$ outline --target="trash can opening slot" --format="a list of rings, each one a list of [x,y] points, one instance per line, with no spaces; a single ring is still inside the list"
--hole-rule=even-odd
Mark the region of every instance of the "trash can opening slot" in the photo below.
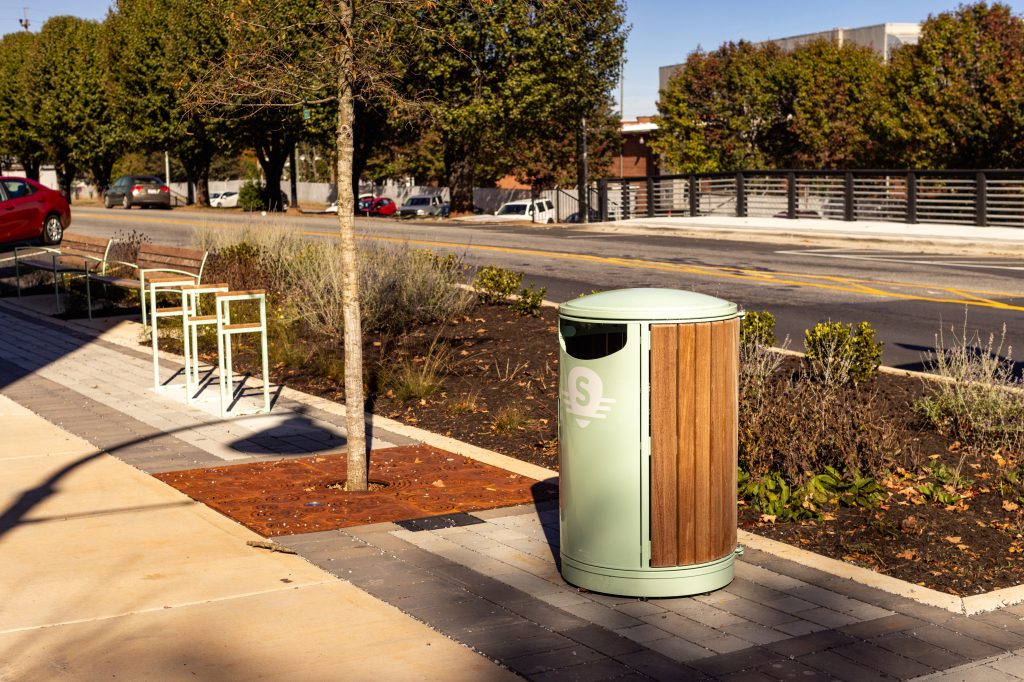
[[[590,323],[560,319],[560,332],[564,342],[566,351],[573,358],[584,360],[591,360],[609,356],[625,347],[627,338],[627,324]]]

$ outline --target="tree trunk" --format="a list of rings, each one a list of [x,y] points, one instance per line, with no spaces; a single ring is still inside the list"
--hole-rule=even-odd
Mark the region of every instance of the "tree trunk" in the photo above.
[[[73,179],[76,171],[73,167],[60,164],[55,164],[55,169],[57,173],[57,178],[59,191],[63,194],[68,203],[72,203],[72,191]]]
[[[448,144],[445,149],[445,162],[450,192],[451,212],[470,213],[473,209],[473,194],[475,167],[475,153],[472,149],[473,145],[469,144],[457,144],[453,150]]]
[[[577,174],[578,222],[582,224],[589,223],[589,207],[587,143],[586,136],[586,118],[581,116],[578,123],[576,134],[577,162]]]
[[[364,414],[362,343],[360,312],[359,307],[357,258],[354,228],[354,196],[344,188],[352,187],[353,175],[354,139],[353,135],[354,109],[352,78],[355,67],[350,45],[346,40],[351,29],[353,16],[352,0],[339,0],[339,14],[345,38],[339,42],[338,113],[336,134],[337,156],[338,218],[343,276],[342,291],[342,302],[344,329],[345,398],[346,405],[347,459],[346,491],[365,491],[368,487],[368,468]]]
[[[268,210],[275,211],[283,210],[281,199],[281,180],[284,164],[287,158],[291,144],[291,136],[284,132],[272,132],[267,139],[259,140],[256,145],[257,158],[263,170],[265,179],[264,197]]]
[[[209,207],[209,182],[210,166],[212,159],[212,154],[202,154],[185,158],[181,159],[185,166],[187,175],[190,182],[194,183],[195,189],[194,201],[197,206]]]
[[[36,160],[26,160],[22,159],[21,163],[25,173],[25,178],[39,182],[40,174],[40,162]]]

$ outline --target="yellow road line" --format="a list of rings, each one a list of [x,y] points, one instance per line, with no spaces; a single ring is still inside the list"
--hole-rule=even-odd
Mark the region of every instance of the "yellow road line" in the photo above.
[[[855,293],[878,297],[990,308],[1014,311],[1024,311],[1024,307],[996,301],[992,297],[1020,298],[1020,294],[990,291],[959,289],[936,285],[866,280],[832,275],[820,275],[761,271],[727,266],[702,266],[684,265],[630,258],[609,257],[514,247],[495,246],[398,237],[360,235],[359,239],[374,241],[410,244],[440,248],[474,250],[617,266],[627,268],[696,275],[708,277]],[[119,216],[115,214],[102,217],[107,220],[168,223],[195,226],[196,220],[134,216]],[[897,289],[930,289],[950,293],[954,298],[920,295],[899,291],[887,291],[879,286]],[[205,226],[214,228],[241,229],[252,226],[233,223],[208,222]],[[337,237],[336,231],[298,230],[304,236]],[[99,216],[88,215],[83,218],[94,218]]]

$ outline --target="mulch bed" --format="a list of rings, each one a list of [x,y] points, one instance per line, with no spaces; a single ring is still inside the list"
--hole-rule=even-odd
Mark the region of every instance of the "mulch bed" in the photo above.
[[[376,490],[365,492],[346,492],[340,489],[346,470],[346,455],[329,455],[155,474],[157,478],[266,537],[316,532],[381,522],[398,521],[501,507],[553,499],[557,493],[554,486],[428,446],[420,445],[380,449],[372,452],[369,477]]]

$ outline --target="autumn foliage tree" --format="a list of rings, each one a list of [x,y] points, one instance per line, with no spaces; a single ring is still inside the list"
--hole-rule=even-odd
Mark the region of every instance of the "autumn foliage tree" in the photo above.
[[[675,172],[701,172],[764,168],[836,168],[881,167],[975,168],[1020,167],[1024,162],[1024,21],[1005,5],[981,2],[929,17],[923,24],[919,43],[894,49],[888,65],[866,48],[817,40],[785,53],[773,44],[728,43],[711,52],[695,51],[662,93],[658,104],[660,135],[655,145],[665,167]]]
[[[1007,5],[980,3],[930,17],[923,25],[919,44],[897,50],[888,69],[888,91],[891,104],[884,109],[879,134],[893,148],[895,159],[911,166],[941,168],[1021,167],[1024,162],[1024,19],[1014,15]]]

